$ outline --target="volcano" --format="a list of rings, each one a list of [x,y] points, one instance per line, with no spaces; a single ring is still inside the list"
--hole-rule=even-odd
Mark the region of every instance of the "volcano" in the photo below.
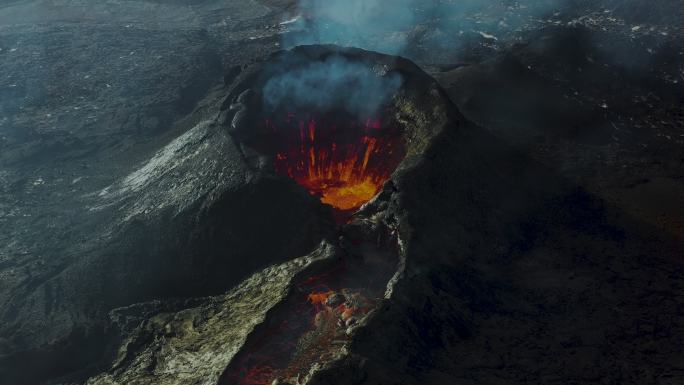
[[[21,260],[26,277],[2,281],[13,288],[6,298],[0,342],[0,384],[83,383],[90,385],[134,384],[287,385],[463,384],[676,383],[683,332],[680,314],[681,260],[666,260],[668,246],[679,256],[682,248],[624,214],[577,183],[465,118],[433,78],[408,59],[352,48],[312,44],[261,56],[248,64],[225,69],[224,84],[212,88],[159,144],[157,151],[106,186],[77,191],[78,177],[50,199],[58,207],[65,196],[78,196],[86,233],[74,232],[60,259]],[[482,81],[490,73],[451,67],[443,80],[471,113],[501,91],[496,77]],[[487,65],[517,81],[536,66],[515,64],[519,58],[508,56]],[[506,108],[497,102],[473,117],[506,122]],[[485,85],[488,97],[469,98]],[[31,179],[31,189],[39,189],[44,180]],[[77,151],[71,159],[95,159]],[[21,236],[25,245],[36,243],[30,236]],[[54,224],[44,217],[47,234]],[[4,277],[14,277],[12,264]]]
[[[356,342],[357,334],[376,318],[391,297],[405,270],[407,259],[404,237],[409,236],[396,187],[419,166],[438,138],[459,125],[461,118],[437,83],[411,62],[402,58],[356,49],[331,46],[304,46],[281,52],[243,69],[230,83],[215,120],[205,126],[212,134],[197,134],[203,140],[183,146],[200,157],[211,145],[216,141],[230,140],[253,179],[272,187],[248,184],[239,194],[252,194],[267,189],[283,199],[293,199],[288,207],[316,217],[293,219],[283,228],[301,247],[317,237],[320,243],[299,258],[257,272],[213,304],[223,303],[220,310],[202,300],[185,310],[190,317],[203,314],[191,328],[199,332],[197,341],[207,341],[192,356],[210,348],[212,359],[211,370],[191,374],[197,381],[247,385],[293,384],[310,381],[349,358],[349,350]],[[137,345],[137,332],[124,332],[120,362],[111,373],[91,379],[92,385],[116,377],[125,382],[147,381],[139,366],[128,364],[158,355],[158,343]],[[221,226],[221,215],[231,215],[229,210],[215,210],[227,199],[219,195],[208,209],[215,213],[216,226]],[[256,219],[268,224],[271,213],[258,206]],[[185,338],[176,326],[169,326],[180,339],[174,339],[184,351]],[[250,264],[277,259],[272,256],[248,259]],[[269,244],[271,233],[263,233],[261,244]],[[141,346],[135,352],[123,346]]]
[[[0,385],[475,385],[684,384],[684,8],[681,1],[605,0],[590,1],[170,0],[98,1],[5,0],[0,11]]]
[[[338,224],[336,239],[329,239],[317,253],[324,256],[322,260],[301,272],[291,283],[292,289],[258,329],[252,334],[221,376],[220,384],[260,385],[301,383],[312,379],[320,369],[340,361],[358,329],[365,325],[388,298],[397,276],[403,269],[404,257],[396,218],[386,209],[387,199],[379,196],[397,173],[407,172],[428,147],[431,139],[448,125],[450,105],[434,82],[414,65],[406,60],[361,50],[327,46],[303,46],[276,56],[254,73],[240,79],[225,104],[228,113],[222,118],[229,132],[240,144],[245,157],[256,169],[294,182],[330,209]],[[313,100],[309,95],[320,92],[319,87],[326,91]],[[273,94],[279,95],[277,102],[272,104]]]

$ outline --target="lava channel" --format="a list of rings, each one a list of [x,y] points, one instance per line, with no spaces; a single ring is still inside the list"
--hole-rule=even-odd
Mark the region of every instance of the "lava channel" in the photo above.
[[[383,298],[389,280],[396,273],[399,251],[396,235],[384,230],[381,235],[375,234],[373,239],[357,240],[344,251],[345,255],[326,271],[312,275],[295,283],[292,291],[288,296],[249,339],[222,375],[219,385],[271,385],[275,383],[283,385],[302,383],[314,368],[337,359],[344,347],[351,339],[355,327],[361,324],[366,316],[379,305]]]

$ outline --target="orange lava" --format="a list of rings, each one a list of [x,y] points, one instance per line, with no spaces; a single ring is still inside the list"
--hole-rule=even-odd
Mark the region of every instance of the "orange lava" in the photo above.
[[[313,293],[309,294],[307,298],[309,302],[310,302],[315,305],[320,305],[325,303],[325,301],[333,294],[332,290],[327,292],[321,293]]]
[[[397,164],[397,155],[400,151],[396,137],[383,136],[380,121],[368,119],[364,126],[356,128],[357,135],[349,135],[345,130],[355,131],[354,129],[326,126],[321,129],[316,120],[310,118],[299,122],[297,128],[291,127],[294,139],[290,141],[290,148],[277,152],[275,160],[276,172],[287,175],[303,186],[313,195],[319,196],[321,201],[343,211],[357,209],[376,195]],[[335,135],[341,133],[347,136],[339,141]]]

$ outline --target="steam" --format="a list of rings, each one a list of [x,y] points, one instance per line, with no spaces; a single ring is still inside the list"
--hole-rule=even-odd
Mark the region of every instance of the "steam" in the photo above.
[[[303,16],[297,20],[298,27],[305,30],[305,34],[291,35],[286,35],[284,45],[288,47],[305,44],[323,44],[328,43],[365,48],[387,53],[398,53],[406,43],[406,38],[399,33],[394,36],[387,36],[390,31],[403,31],[415,24],[416,18],[413,4],[416,0],[394,0],[390,2],[383,0],[299,0],[299,11]]]
[[[263,97],[266,107],[273,110],[283,107],[308,107],[320,111],[328,111],[334,108],[342,108],[351,114],[362,118],[371,116],[384,104],[389,101],[402,84],[402,78],[396,73],[386,73],[380,68],[373,69],[362,63],[351,61],[339,56],[333,56],[321,62],[313,62],[296,69],[275,76],[268,80],[263,90]]]
[[[298,33],[285,34],[283,43],[286,48],[304,44],[334,44],[357,47],[392,54],[407,54],[407,48],[418,46],[431,50],[456,49],[467,38],[496,40],[511,37],[512,33],[531,21],[546,17],[562,7],[566,0],[532,0],[524,1],[500,0],[299,0],[299,18],[289,18],[288,22]]]
[[[437,56],[441,52],[454,49],[464,42],[463,31],[470,31],[474,38],[498,42],[501,28],[516,28],[522,20],[513,20],[513,15],[520,14],[520,10],[534,8],[536,13],[549,9],[549,5],[565,0],[529,0],[524,7],[511,0],[300,0],[295,14],[286,15],[281,24],[288,31],[282,35],[284,48],[310,44],[332,44],[361,48],[385,53],[412,56],[409,50],[428,49]],[[294,70],[276,75],[267,82],[263,90],[264,107],[273,111],[285,107],[308,107],[322,112],[335,108],[341,108],[362,119],[373,115],[402,85],[401,75],[379,73],[361,63],[337,57],[304,65]],[[468,15],[481,15],[475,18]]]

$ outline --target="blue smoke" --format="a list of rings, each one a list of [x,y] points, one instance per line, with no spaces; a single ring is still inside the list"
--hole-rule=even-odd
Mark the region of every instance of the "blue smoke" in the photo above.
[[[458,49],[468,34],[475,38],[485,37],[494,41],[507,39],[526,24],[555,12],[566,0],[529,0],[525,1],[509,0],[300,0],[298,8],[299,19],[291,24],[299,33],[284,34],[283,43],[285,48],[306,44],[334,44],[357,47],[392,54],[406,54],[406,48],[419,46],[429,50],[445,50]]]
[[[280,108],[307,107],[323,112],[342,108],[351,114],[362,118],[371,116],[384,104],[389,101],[402,84],[402,77],[395,73],[385,74],[381,68],[375,69],[359,62],[354,62],[339,56],[333,56],[321,62],[313,62],[301,67],[275,76],[267,81],[263,90],[263,97],[265,105],[268,109],[275,110]]]
[[[306,34],[292,35],[286,35],[284,41],[285,48],[305,44],[334,44],[364,48],[392,54],[398,53],[405,44],[406,38],[399,33],[394,36],[387,36],[389,31],[404,31],[408,27],[414,25],[416,17],[413,7],[414,0],[300,0],[299,9],[303,16],[298,22],[300,28],[306,30]]]

